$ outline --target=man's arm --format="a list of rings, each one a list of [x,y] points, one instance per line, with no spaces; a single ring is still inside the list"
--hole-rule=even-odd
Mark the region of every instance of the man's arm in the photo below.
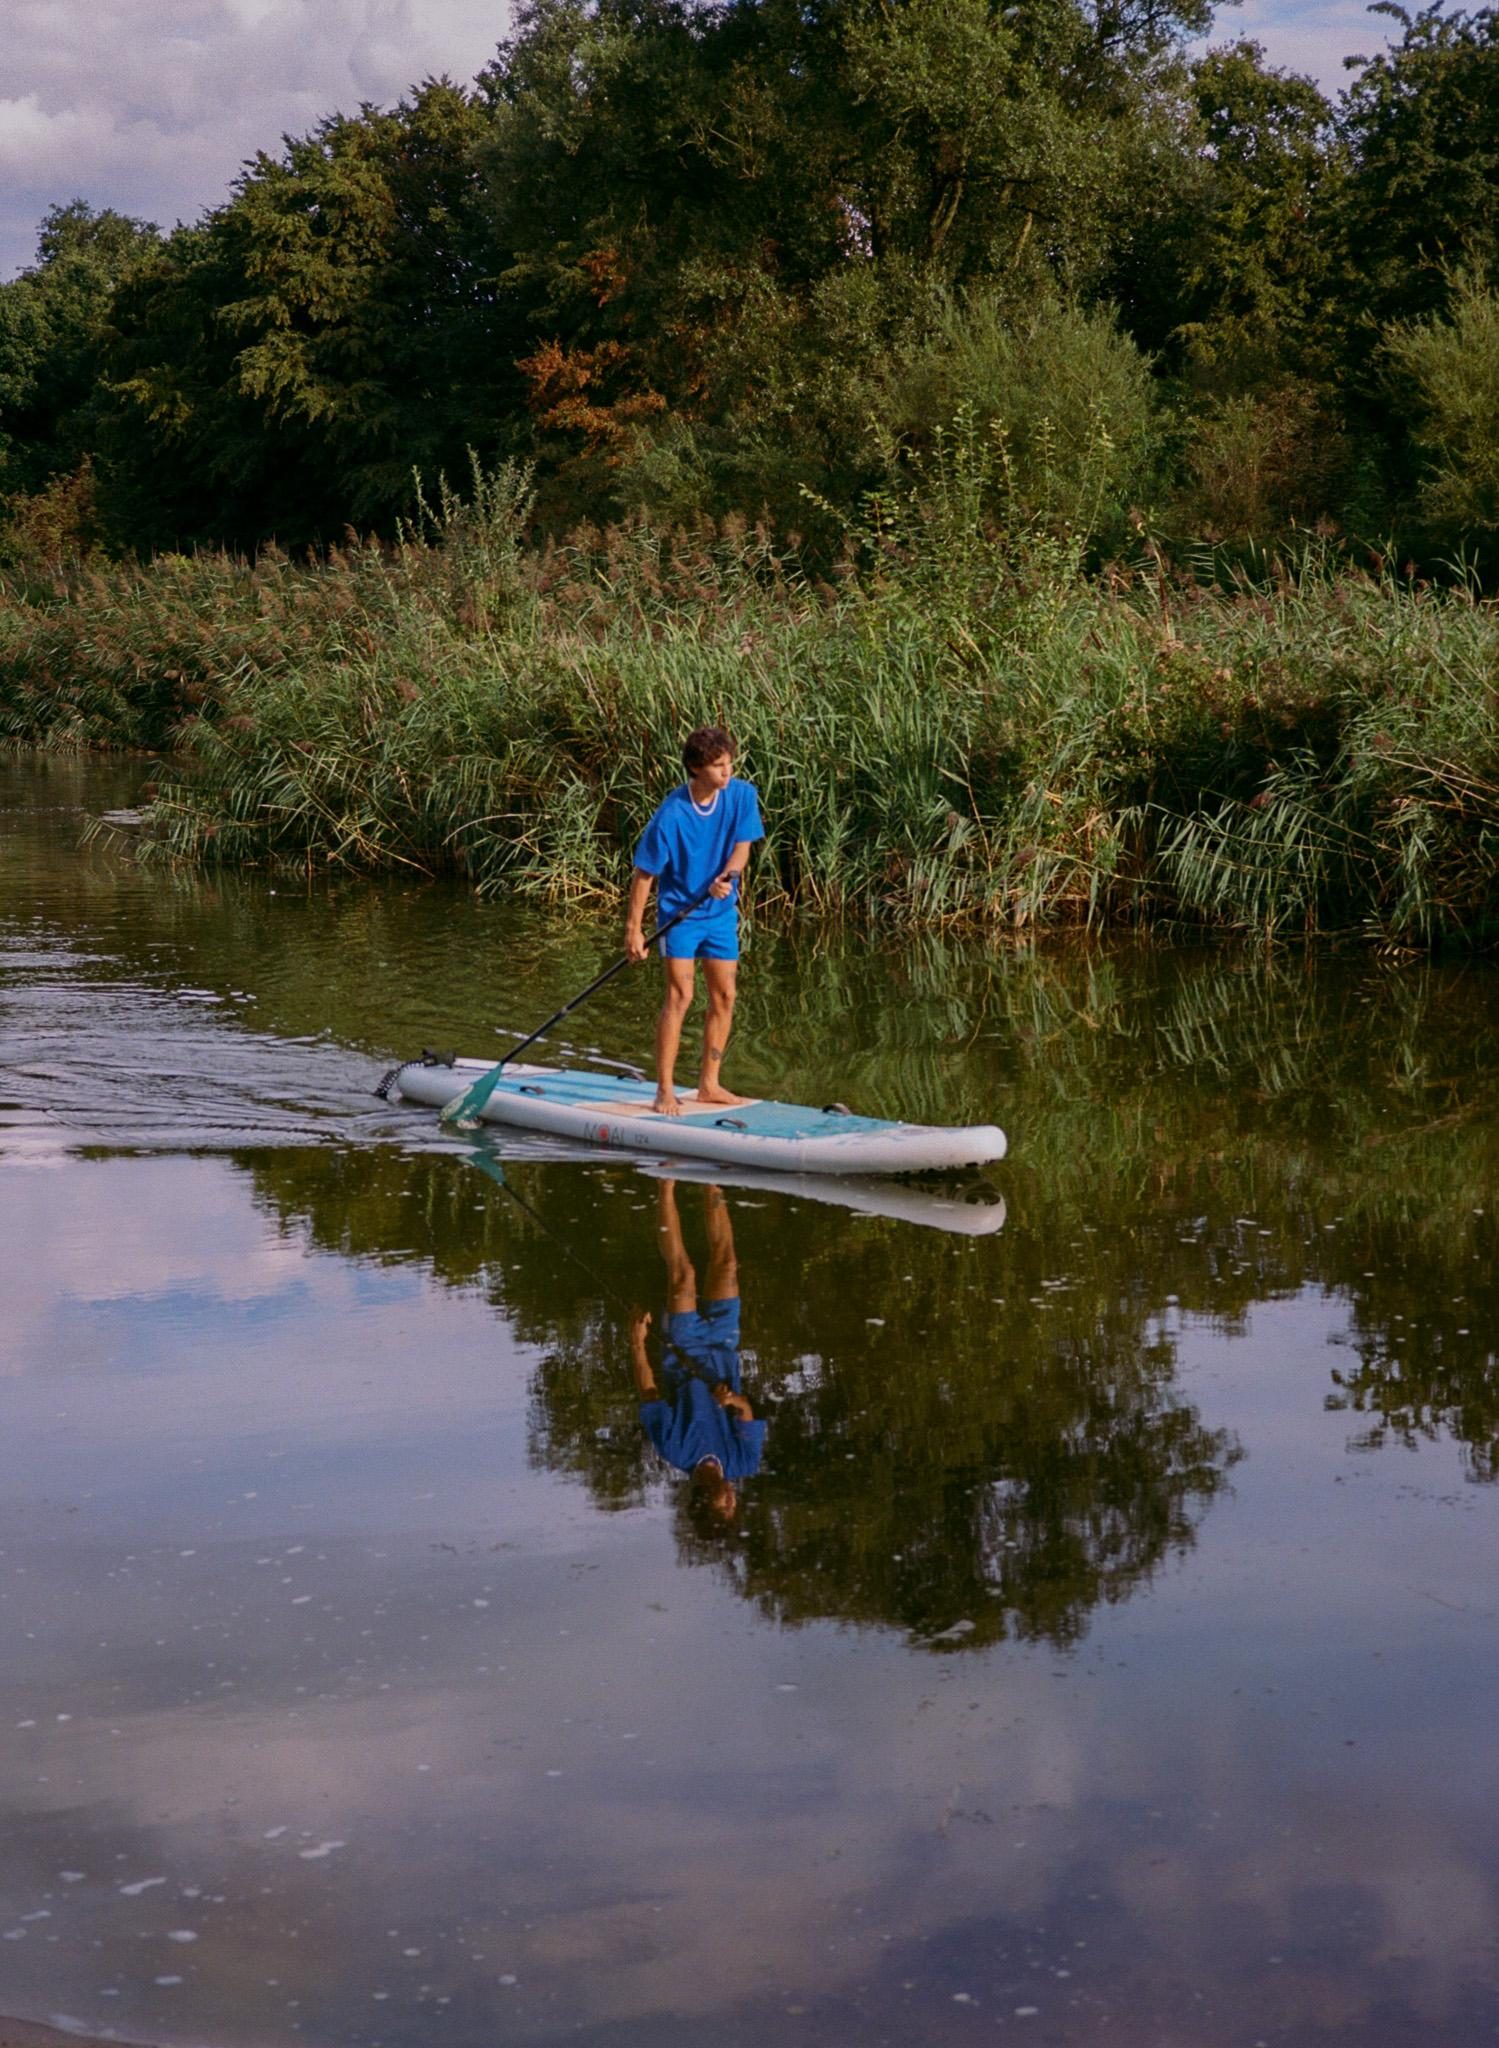
[[[630,1332],[633,1377],[638,1394],[642,1401],[656,1398],[659,1391],[646,1349],[646,1333],[652,1320],[651,1312],[641,1310],[632,1317]]]
[[[624,946],[627,956],[633,961],[643,960],[648,953],[643,934],[643,920],[651,889],[656,879],[654,875],[636,867],[632,872],[626,907]]]

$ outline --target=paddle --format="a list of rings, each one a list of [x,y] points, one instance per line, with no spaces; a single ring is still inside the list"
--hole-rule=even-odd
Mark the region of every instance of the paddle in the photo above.
[[[629,1313],[634,1313],[636,1304],[628,1299],[611,1282],[607,1281],[543,1218],[529,1201],[519,1193],[506,1174],[500,1161],[479,1146],[468,1155],[468,1161],[498,1185],[538,1227],[593,1283],[600,1291],[623,1305]]]
[[[442,1108],[439,1121],[460,1129],[473,1129],[508,1063],[543,1037],[583,1002],[631,962],[629,954],[622,956],[529,1036],[513,1047],[490,1069],[476,1079],[464,1093]],[[658,924],[645,940],[647,949],[706,901],[719,876],[672,916]]]
[[[604,1295],[610,1297],[632,1316],[638,1312],[638,1305],[595,1270],[515,1187],[505,1172],[501,1161],[481,1147],[476,1147],[467,1155],[469,1161],[502,1189],[567,1258],[583,1272]],[[664,1333],[662,1337],[663,1354],[674,1355],[689,1376],[705,1379],[702,1368]]]

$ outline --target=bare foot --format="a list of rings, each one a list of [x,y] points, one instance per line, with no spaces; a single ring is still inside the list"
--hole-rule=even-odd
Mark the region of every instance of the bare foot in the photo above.
[[[700,1085],[696,1092],[696,1099],[699,1103],[713,1106],[730,1107],[746,1106],[750,1098],[741,1097],[724,1088],[719,1084],[711,1084],[707,1086]]]
[[[678,1116],[682,1114],[683,1105],[673,1090],[658,1089],[653,1106],[657,1113],[670,1116]]]

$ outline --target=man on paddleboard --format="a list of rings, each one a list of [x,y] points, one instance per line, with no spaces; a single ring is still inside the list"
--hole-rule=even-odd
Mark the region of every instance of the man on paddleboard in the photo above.
[[[669,794],[648,823],[637,845],[626,910],[624,947],[631,961],[646,958],[643,920],[652,885],[658,889],[657,914],[662,922],[704,897],[658,941],[666,982],[656,1029],[656,1111],[674,1115],[683,1112],[673,1081],[683,1025],[694,998],[697,959],[703,962],[709,1005],[696,1094],[697,1105],[741,1107],[744,1100],[722,1086],[720,1071],[732,1024],[737,985],[739,884],[753,843],[764,837],[757,796],[752,785],[733,776],[735,741],[723,727],[707,726],[689,733],[682,750],[687,779]]]

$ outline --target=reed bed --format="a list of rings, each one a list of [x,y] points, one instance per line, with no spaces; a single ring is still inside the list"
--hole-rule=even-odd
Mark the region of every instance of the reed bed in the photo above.
[[[0,593],[0,732],[15,741],[150,748],[148,857],[198,863],[463,873],[479,889],[579,900],[619,890],[634,837],[672,778],[682,732],[705,719],[729,724],[761,793],[772,836],[756,871],[758,900],[915,926],[1197,923],[1272,936],[1354,931],[1395,946],[1492,945],[1499,920],[1499,612],[1467,591],[1418,588],[1311,557],[1253,587],[1200,585],[1154,556],[1091,574],[1065,537],[984,535],[969,518],[867,524],[832,571],[816,577],[763,531],[739,525],[669,533],[638,527],[527,546],[523,479],[490,480],[466,506],[447,499],[395,548],[353,544],[314,566],[267,554],[252,565],[213,555],[82,570],[44,593]]]

